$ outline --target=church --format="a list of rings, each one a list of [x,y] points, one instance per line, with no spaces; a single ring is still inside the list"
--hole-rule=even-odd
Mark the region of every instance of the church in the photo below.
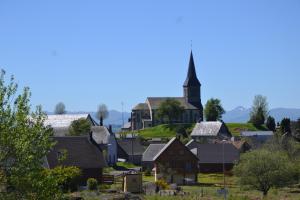
[[[183,97],[148,97],[144,103],[140,103],[135,106],[132,110],[131,115],[131,126],[132,130],[137,130],[155,126],[162,124],[162,121],[156,117],[156,113],[161,103],[168,99],[173,99],[178,101],[183,106],[185,110],[181,117],[175,123],[195,123],[203,120],[203,107],[201,101],[201,84],[197,78],[195,66],[193,57],[193,53],[191,51],[190,57],[187,76],[185,81],[183,85]]]

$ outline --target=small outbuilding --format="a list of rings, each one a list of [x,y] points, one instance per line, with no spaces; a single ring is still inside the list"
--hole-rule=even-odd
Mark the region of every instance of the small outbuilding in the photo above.
[[[174,137],[155,155],[153,159],[154,163],[155,181],[162,179],[169,183],[175,183],[179,185],[189,184],[197,182],[198,166],[198,160],[197,156],[192,153],[180,140]]]
[[[124,192],[137,193],[142,193],[143,189],[143,188],[142,174],[138,173],[133,173],[135,174],[128,173],[130,174],[126,174],[123,178],[123,190]]]

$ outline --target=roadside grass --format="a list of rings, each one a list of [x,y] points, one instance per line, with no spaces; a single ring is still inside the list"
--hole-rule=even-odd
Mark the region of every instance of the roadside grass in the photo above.
[[[122,168],[127,169],[139,167],[140,166],[137,166],[131,163],[125,162],[117,162],[115,167],[118,168]]]

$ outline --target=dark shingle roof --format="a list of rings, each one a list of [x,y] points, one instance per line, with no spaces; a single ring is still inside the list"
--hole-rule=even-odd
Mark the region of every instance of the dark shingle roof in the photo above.
[[[150,144],[143,154],[142,161],[153,161],[154,157],[161,151],[166,144]]]
[[[196,148],[197,156],[199,158],[199,163],[215,163],[213,164],[219,163],[223,163],[223,144],[200,144],[194,141],[189,143],[186,146],[194,152]],[[234,162],[239,160],[239,152],[237,148],[236,148],[231,144],[224,144],[224,163],[234,163]]]
[[[67,156],[65,160],[60,164],[67,166],[74,166],[85,169],[88,168],[102,168],[107,166],[102,153],[94,144],[90,143],[88,137],[82,136],[70,136],[68,137],[53,137],[53,139],[56,143],[52,150],[48,153],[47,158],[48,163],[50,168],[53,168],[59,165],[58,159],[60,154],[67,150]]]
[[[188,72],[187,77],[185,81],[183,86],[185,87],[192,86],[197,86],[201,85],[197,77],[195,67],[193,56],[193,54],[191,51],[190,58]]]
[[[143,154],[145,149],[144,148],[140,142],[139,139],[135,138],[124,138],[126,139],[121,139],[117,140],[118,145],[129,155],[141,155]]]
[[[162,102],[166,101],[168,99],[173,99],[179,101],[181,105],[182,106],[186,109],[199,109],[197,108],[191,104],[187,102],[185,98],[183,97],[148,97],[147,100],[148,101],[150,106],[152,110],[158,109],[158,108]]]

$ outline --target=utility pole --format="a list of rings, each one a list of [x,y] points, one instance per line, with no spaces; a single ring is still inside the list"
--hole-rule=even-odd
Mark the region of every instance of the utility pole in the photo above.
[[[225,174],[225,152],[224,145],[226,141],[227,140],[222,140],[222,141],[223,157],[222,155],[223,159],[223,190],[224,200],[226,200],[227,193],[226,195],[227,192],[226,189]]]

